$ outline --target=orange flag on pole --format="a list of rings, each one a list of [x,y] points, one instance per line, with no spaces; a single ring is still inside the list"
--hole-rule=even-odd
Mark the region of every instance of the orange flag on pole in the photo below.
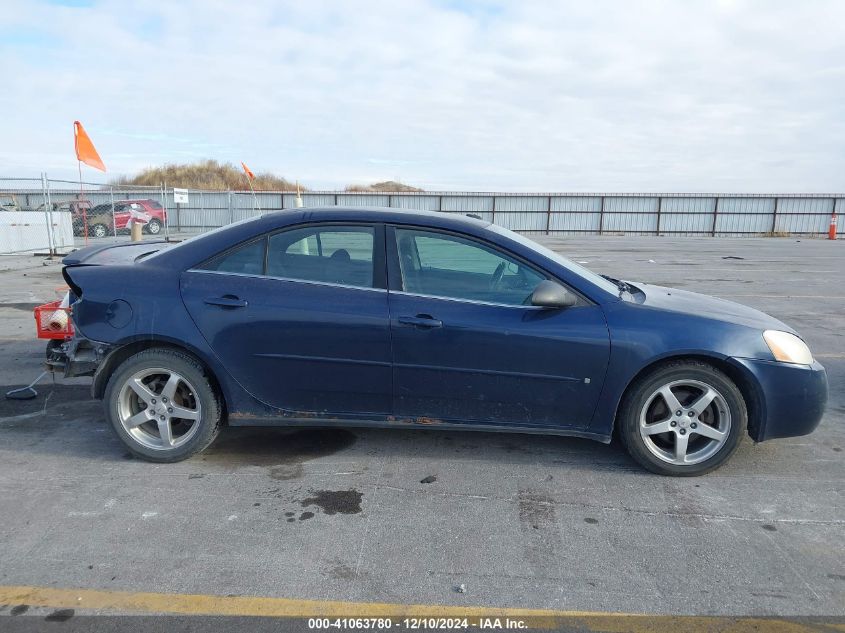
[[[106,168],[88,135],[79,121],[74,121],[74,135],[76,155],[78,160],[90,166],[105,172]]]
[[[246,175],[250,181],[254,180],[255,176],[251,170],[246,166],[244,162],[241,162],[242,167]]]

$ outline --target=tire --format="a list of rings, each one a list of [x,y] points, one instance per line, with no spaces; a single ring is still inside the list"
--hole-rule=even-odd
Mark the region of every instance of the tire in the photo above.
[[[620,439],[632,458],[645,468],[660,475],[679,476],[698,476],[714,470],[720,466],[733,454],[746,431],[748,419],[746,403],[740,391],[727,375],[710,364],[698,361],[675,361],[664,364],[632,384],[624,396],[617,421]]]
[[[154,349],[140,352],[123,361],[110,376],[104,395],[104,406],[106,417],[115,432],[131,453],[148,461],[167,463],[180,461],[202,451],[210,445],[219,433],[221,422],[220,398],[202,366],[192,357],[185,353],[169,349]]]
[[[161,231],[162,225],[161,221],[156,218],[152,218],[145,226],[144,229],[148,234],[155,235],[159,234]]]
[[[108,227],[103,224],[99,223],[89,228],[89,232],[93,237],[100,238],[106,237],[108,234]]]

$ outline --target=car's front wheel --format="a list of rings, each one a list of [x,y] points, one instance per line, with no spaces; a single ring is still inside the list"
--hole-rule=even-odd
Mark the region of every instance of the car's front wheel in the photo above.
[[[663,475],[686,476],[700,475],[713,470],[723,464],[736,449],[747,425],[747,408],[741,392],[726,374],[710,364],[697,361],[678,361],[665,364],[633,384],[625,395],[618,419],[621,440],[632,457],[648,470]]]
[[[89,231],[93,237],[100,238],[105,237],[108,233],[108,228],[104,224],[98,223],[90,227]]]
[[[104,396],[104,406],[107,418],[118,436],[132,453],[147,460],[158,462],[173,462],[182,460],[205,449],[217,436],[221,422],[221,409],[217,393],[202,366],[190,356],[174,349],[143,350],[121,363],[109,379]]]

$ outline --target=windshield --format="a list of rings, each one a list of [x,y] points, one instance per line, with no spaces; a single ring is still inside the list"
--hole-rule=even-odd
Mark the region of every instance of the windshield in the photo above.
[[[618,295],[619,289],[616,284],[546,247],[524,236],[499,226],[492,224],[486,227],[492,231],[509,238],[539,253],[558,264],[578,275],[611,294]]]

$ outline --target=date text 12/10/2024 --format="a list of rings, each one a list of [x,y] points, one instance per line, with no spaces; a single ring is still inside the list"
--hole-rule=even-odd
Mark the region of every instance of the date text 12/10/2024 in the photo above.
[[[351,630],[388,630],[392,629],[421,630],[439,629],[444,630],[465,630],[469,629],[492,630],[520,630],[529,628],[528,623],[522,619],[491,617],[468,618],[458,617],[447,618],[429,617],[394,618],[386,617],[369,618],[359,617],[350,618],[308,618],[308,628],[312,630],[328,630],[332,629]]]

